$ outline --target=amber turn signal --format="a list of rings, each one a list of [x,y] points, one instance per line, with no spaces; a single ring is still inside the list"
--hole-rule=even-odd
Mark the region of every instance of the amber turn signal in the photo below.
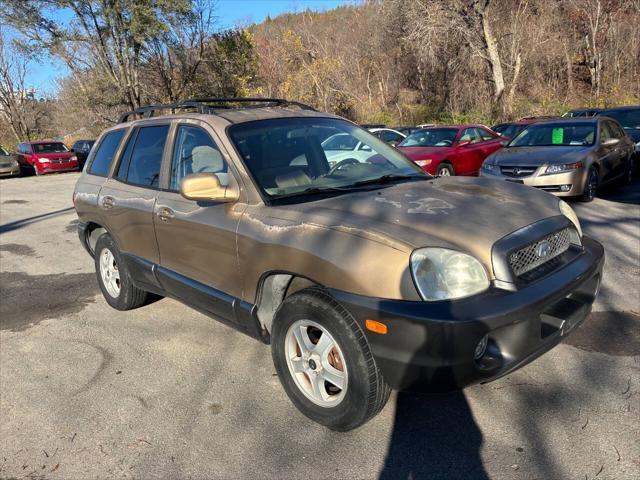
[[[381,334],[387,334],[388,330],[387,326],[384,324],[380,322],[375,320],[368,319],[365,321],[365,325],[367,329],[376,333]]]

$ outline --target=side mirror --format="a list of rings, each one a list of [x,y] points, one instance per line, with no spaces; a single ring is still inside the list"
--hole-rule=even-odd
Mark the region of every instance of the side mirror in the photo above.
[[[471,141],[469,140],[465,140],[463,141],[459,141],[458,144],[459,147],[464,147],[471,144]]]
[[[199,201],[226,202],[225,203],[238,201],[239,195],[238,189],[230,185],[222,185],[218,174],[212,173],[196,173],[185,176],[181,181],[180,186],[180,194],[185,198],[190,200]]]
[[[617,145],[620,141],[620,139],[616,138],[610,138],[605,140],[604,140],[600,143],[604,146],[612,146]]]

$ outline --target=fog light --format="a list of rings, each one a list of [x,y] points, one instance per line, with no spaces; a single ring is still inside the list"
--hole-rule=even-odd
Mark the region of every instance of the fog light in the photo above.
[[[571,185],[561,185],[560,187],[560,191],[562,192],[566,192],[570,191],[571,187]]]
[[[488,335],[484,335],[481,339],[479,343],[477,345],[475,349],[474,356],[475,360],[477,360],[483,357],[486,351],[488,343]]]

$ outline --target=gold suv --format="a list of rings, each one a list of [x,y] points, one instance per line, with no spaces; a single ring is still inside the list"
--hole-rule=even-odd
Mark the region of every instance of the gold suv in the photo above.
[[[519,368],[553,347],[587,317],[598,290],[604,259],[602,246],[581,233],[579,221],[570,207],[550,194],[508,182],[477,178],[435,178],[423,172],[398,151],[349,121],[280,99],[198,99],[170,105],[147,107],[125,114],[118,124],[103,133],[92,150],[74,193],[81,242],[94,258],[98,281],[107,303],[123,311],[144,305],[147,292],[173,297],[271,346],[276,371],[291,401],[308,417],[335,430],[349,430],[362,424],[383,409],[391,389],[452,389],[495,379]],[[372,154],[365,160],[345,158],[330,166],[322,142],[334,135],[344,135],[344,145],[361,144]]]

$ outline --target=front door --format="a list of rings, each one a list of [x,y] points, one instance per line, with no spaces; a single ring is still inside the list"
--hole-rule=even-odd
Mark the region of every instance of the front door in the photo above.
[[[232,203],[192,201],[181,196],[179,192],[180,182],[187,174],[208,172],[217,174],[222,183],[233,181],[219,144],[207,126],[199,122],[191,121],[176,126],[168,175],[168,188],[159,193],[154,210],[154,220],[160,255],[159,277],[164,288],[177,297],[182,298],[198,308],[230,320],[234,319],[232,304],[235,298],[241,297],[241,291],[236,250],[236,233],[239,220],[245,204]]]

